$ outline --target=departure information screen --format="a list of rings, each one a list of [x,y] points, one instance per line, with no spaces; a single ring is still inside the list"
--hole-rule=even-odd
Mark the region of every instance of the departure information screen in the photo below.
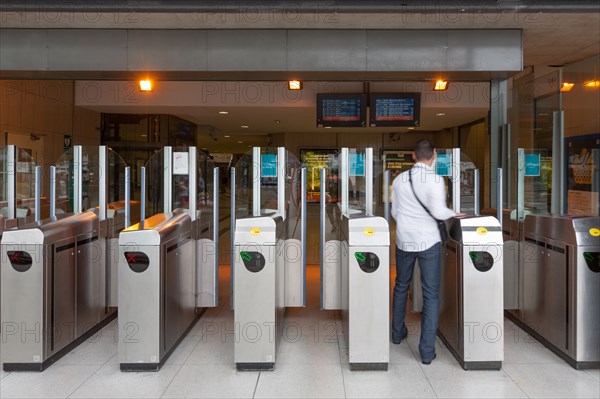
[[[376,108],[375,121],[411,121],[414,119],[415,103],[415,98],[381,98],[376,99],[375,110]]]
[[[326,99],[322,99],[322,120],[329,122],[357,121],[361,121],[361,108],[362,106],[360,98],[342,99]]]
[[[367,95],[360,93],[317,93],[317,127],[366,127],[366,120]]]

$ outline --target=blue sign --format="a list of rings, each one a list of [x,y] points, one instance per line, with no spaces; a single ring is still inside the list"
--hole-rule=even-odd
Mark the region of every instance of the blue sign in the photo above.
[[[349,164],[350,162],[349,176],[365,176],[365,154],[349,154]]]
[[[525,176],[540,176],[541,168],[541,159],[540,154],[525,154]]]
[[[452,158],[450,154],[446,154],[442,153],[443,154],[437,154],[436,159],[436,174],[440,176],[452,176]]]
[[[276,154],[261,154],[261,177],[277,177],[277,158]]]

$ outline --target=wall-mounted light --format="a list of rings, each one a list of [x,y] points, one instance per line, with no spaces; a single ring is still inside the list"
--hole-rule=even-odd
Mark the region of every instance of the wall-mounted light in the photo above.
[[[447,90],[449,85],[448,81],[441,80],[437,80],[434,85],[434,86],[433,90],[438,91],[443,91]]]
[[[140,80],[139,83],[140,90],[146,92],[152,91],[152,84],[151,80],[145,79],[147,80]]]
[[[593,81],[588,81],[583,84],[585,86],[583,87],[592,88],[600,88],[600,80],[591,80]]]
[[[303,86],[303,84],[301,81],[297,80],[291,80],[289,81],[288,82],[288,89],[291,90],[302,90]]]
[[[574,83],[564,82],[563,82],[561,87],[560,90],[562,92],[568,92],[572,90],[574,86]]]
[[[227,115],[230,113],[227,111],[219,111],[218,113],[221,115]]]

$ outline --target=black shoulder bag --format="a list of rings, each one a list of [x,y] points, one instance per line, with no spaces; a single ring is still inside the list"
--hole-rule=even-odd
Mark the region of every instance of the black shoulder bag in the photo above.
[[[428,209],[420,200],[416,194],[413,186],[412,179],[412,167],[409,171],[409,180],[412,191],[416,199],[419,203],[424,209],[437,223],[440,234],[441,239],[443,242],[447,241],[449,237],[445,221],[436,219],[431,213]]]

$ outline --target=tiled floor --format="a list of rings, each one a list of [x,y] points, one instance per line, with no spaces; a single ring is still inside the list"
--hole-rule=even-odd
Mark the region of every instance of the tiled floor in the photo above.
[[[233,313],[229,308],[227,269],[222,276],[220,306],[207,311],[173,353],[158,373],[120,373],[117,358],[117,323],[113,322],[103,329],[101,333],[81,345],[43,373],[0,373],[0,398],[160,398],[365,398],[520,398],[524,397],[555,398],[600,398],[600,370],[577,371],[573,369],[510,322],[505,319],[505,360],[501,371],[464,371],[445,347],[438,341],[436,360],[429,367],[421,364],[418,352],[418,315],[408,313],[415,328],[403,344],[390,346],[390,363],[388,372],[354,372],[349,370],[347,348],[342,334],[339,312],[319,311],[318,283],[310,272],[308,307],[303,309],[289,309],[286,317],[287,329],[280,347],[275,372],[237,372],[233,360]]]

